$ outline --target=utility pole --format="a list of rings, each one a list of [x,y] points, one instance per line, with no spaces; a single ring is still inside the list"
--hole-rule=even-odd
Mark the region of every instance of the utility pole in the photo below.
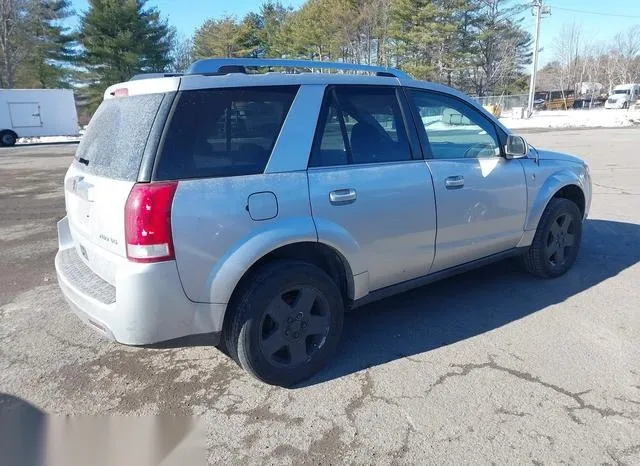
[[[530,83],[527,113],[527,118],[530,118],[533,112],[533,106],[535,91],[535,87],[538,61],[539,47],[540,26],[542,14],[549,12],[549,9],[543,5],[543,0],[533,0],[532,6],[535,12],[535,34],[534,43],[533,66]]]

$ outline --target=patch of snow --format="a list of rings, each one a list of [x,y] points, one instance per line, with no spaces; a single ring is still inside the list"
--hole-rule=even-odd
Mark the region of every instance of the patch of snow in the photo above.
[[[539,128],[584,128],[607,127],[625,127],[634,125],[635,122],[640,122],[640,111],[634,111],[611,109],[601,109],[581,110],[536,111],[530,119],[521,119],[510,117],[504,115],[499,119],[507,128],[514,129]]]
[[[636,106],[638,107],[632,109],[628,111],[629,120],[636,124],[640,124],[640,106]]]
[[[54,143],[75,142],[79,142],[81,137],[79,136],[45,136],[41,137],[27,137],[18,139],[17,144],[49,144]]]

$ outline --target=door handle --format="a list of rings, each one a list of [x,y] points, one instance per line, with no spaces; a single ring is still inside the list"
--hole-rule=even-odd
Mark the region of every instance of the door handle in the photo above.
[[[445,179],[445,187],[448,189],[459,189],[463,187],[464,185],[464,177],[462,176],[450,176]]]
[[[337,205],[341,205],[348,204],[355,202],[357,195],[355,189],[341,189],[330,192],[329,197],[331,204]]]

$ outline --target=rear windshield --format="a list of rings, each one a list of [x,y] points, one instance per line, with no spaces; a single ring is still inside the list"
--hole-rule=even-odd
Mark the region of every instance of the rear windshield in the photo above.
[[[93,116],[85,134],[82,138],[76,152],[75,163],[85,171],[89,173],[114,179],[133,181],[137,179],[143,154],[150,130],[165,94],[147,94],[135,96],[110,99],[104,101]]]
[[[160,180],[236,176],[263,173],[282,125],[297,91],[297,86],[210,89],[180,92],[167,127],[164,141],[154,178]]]

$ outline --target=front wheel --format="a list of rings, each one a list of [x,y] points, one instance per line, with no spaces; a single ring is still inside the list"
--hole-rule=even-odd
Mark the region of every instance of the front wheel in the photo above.
[[[344,306],[341,293],[332,279],[321,269],[311,264],[294,260],[280,260],[265,265],[252,274],[235,296],[224,331],[225,345],[230,354],[245,370],[264,382],[275,385],[291,386],[310,377],[322,368],[335,351],[342,331]]]
[[[568,271],[575,261],[580,247],[582,234],[582,216],[576,204],[570,200],[562,198],[553,198],[549,203],[541,218],[532,243],[530,247],[523,255],[523,261],[525,269],[534,275],[545,278],[554,278],[562,275]]]

